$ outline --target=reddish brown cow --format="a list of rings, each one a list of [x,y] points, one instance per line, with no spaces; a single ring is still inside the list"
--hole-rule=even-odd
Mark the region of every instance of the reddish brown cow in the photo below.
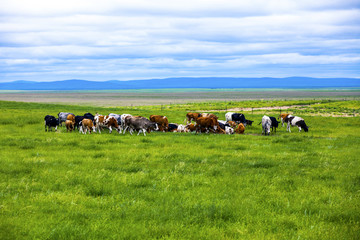
[[[202,116],[201,115],[200,113],[188,113],[187,112],[186,117],[187,124],[190,124],[192,120],[196,121],[197,118]]]
[[[243,124],[241,123],[240,123],[235,130],[236,133],[240,134],[244,134],[245,128]]]
[[[202,112],[201,117],[206,117],[213,118],[217,120],[218,120],[218,117],[215,115],[211,113],[203,113]]]
[[[89,119],[83,119],[81,122],[81,127],[80,131],[84,134],[86,134],[88,130],[89,132],[90,135],[92,131],[95,131],[95,128],[93,124],[93,121]]]
[[[152,115],[149,117],[150,121],[154,122],[158,124],[159,131],[164,131],[164,132],[168,130],[168,120],[166,116],[156,115]]]
[[[212,130],[214,133],[218,127],[219,129],[219,125],[216,119],[212,118],[204,117],[198,117],[196,121],[197,125],[196,126],[196,132],[200,132],[201,133],[202,128],[205,128],[207,132],[210,130]]]
[[[190,132],[196,131],[196,126],[194,124],[190,123],[191,124],[187,124],[185,127],[185,129],[189,131]]]
[[[74,122],[75,125],[75,116],[71,114],[70,113],[67,117],[67,120],[69,120],[73,122]]]
[[[74,124],[76,123],[70,120],[66,120],[65,123],[67,131],[68,133],[68,131],[72,132],[73,129],[74,131]]]
[[[118,124],[117,120],[113,117],[105,116],[104,121],[105,126],[108,128],[109,128],[109,133],[112,133],[112,128],[116,128],[115,129],[119,134],[121,133],[121,129],[119,125]]]
[[[227,122],[231,127],[236,128],[237,127],[237,123],[233,121],[229,121]]]

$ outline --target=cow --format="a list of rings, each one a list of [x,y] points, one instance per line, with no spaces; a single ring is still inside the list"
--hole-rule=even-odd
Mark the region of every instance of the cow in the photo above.
[[[218,126],[220,128],[217,120],[213,118],[202,117],[198,117],[196,120],[196,133],[200,132],[201,133],[202,128],[206,129],[207,132],[209,132],[209,130],[213,131],[215,133]]]
[[[237,123],[242,123],[245,127],[247,124],[246,119],[244,115],[240,113],[237,113],[229,112],[225,114],[226,121],[233,121]]]
[[[79,130],[81,126],[80,122],[86,117],[77,115],[76,117],[75,115],[75,128],[77,128]]]
[[[266,116],[265,114],[262,118],[261,125],[262,123],[262,134],[266,135],[270,135],[271,122],[272,124],[270,117]]]
[[[202,116],[201,115],[200,113],[187,113],[186,116],[186,123],[189,124],[190,124],[192,120],[196,121],[197,118]]]
[[[121,121],[121,125],[120,123],[122,129],[124,130],[126,126],[125,125],[125,118],[128,116],[133,116],[130,114],[122,114],[120,117]]]
[[[196,131],[196,126],[192,123],[188,124],[185,126],[186,131],[188,132],[192,132]]]
[[[271,121],[271,131],[274,131],[275,128],[275,132],[276,134],[276,130],[278,127],[278,123],[281,123],[277,121],[275,117],[269,117]]]
[[[72,113],[66,112],[60,112],[59,111],[58,116],[59,125],[62,126],[62,122],[65,122],[66,121],[69,114],[73,115],[74,117],[76,116]]]
[[[218,123],[221,129],[222,128],[224,131],[226,127],[230,127],[230,124],[225,121],[221,120],[218,120]]]
[[[66,120],[65,123],[65,125],[68,133],[68,131],[72,132],[74,129],[75,121],[70,120]],[[71,116],[73,115],[68,115]]]
[[[169,123],[168,126],[168,131],[171,132],[176,132],[178,128],[178,124],[174,123]]]
[[[105,116],[97,114],[96,114],[94,118],[95,125],[96,127],[94,132],[98,131],[98,133],[101,133],[101,130],[103,130],[103,127],[106,127],[105,122],[104,124]]]
[[[125,119],[126,128],[124,129],[124,133],[128,127],[129,129],[129,131],[132,136],[133,129],[139,131],[137,135],[139,135],[142,131],[145,137],[146,135],[146,131],[154,130],[156,131],[159,129],[157,123],[151,121],[143,117],[126,116]]]
[[[57,126],[58,128],[59,123],[58,119],[51,115],[47,115],[44,117],[45,125],[45,131],[52,131],[53,126],[54,127],[56,132],[57,130]]]
[[[94,125],[95,124],[94,119],[94,115],[90,113],[86,113],[83,115],[85,119],[89,119],[93,121]]]
[[[67,120],[71,121],[75,123],[75,115],[69,114],[66,119]]]
[[[159,131],[164,131],[162,132],[168,131],[168,120],[166,116],[156,115],[150,115],[149,120],[150,118],[150,121],[157,123],[159,128]]]
[[[252,124],[254,121],[246,119],[246,126],[252,126]]]
[[[237,123],[233,121],[227,121],[227,122],[232,128],[236,128],[237,127]]]
[[[105,116],[104,121],[105,126],[109,129],[109,133],[112,133],[112,129],[115,128],[116,131],[120,134],[122,130],[121,129],[120,125],[118,123],[117,119],[111,116]]]
[[[231,135],[229,134],[234,134],[234,129],[232,127],[226,126],[225,127],[225,133]]]
[[[290,114],[290,118],[288,115],[286,120],[287,124],[287,131],[291,132],[290,128],[290,124],[292,126],[296,126],[300,129],[299,130],[300,133],[303,128],[305,132],[308,132],[308,127],[305,122],[303,118],[295,116],[291,116]]]
[[[279,115],[278,119],[280,119],[282,124],[282,127],[284,127],[284,123],[285,123],[287,118],[290,114],[283,113]]]
[[[245,128],[244,124],[240,123],[240,125],[239,123],[235,130],[235,133],[242,134],[244,134]]]
[[[121,125],[121,115],[113,113],[111,113],[107,116],[112,117],[114,117],[117,121],[118,125],[122,126]]]
[[[84,119],[79,123],[81,124],[80,131],[81,132],[84,134],[86,134],[89,130],[89,134],[91,134],[91,132],[96,130],[92,120],[90,119]]]
[[[213,118],[217,120],[218,120],[218,118],[215,114],[209,113],[201,113],[201,117],[206,117]]]
[[[186,125],[181,124],[179,125],[178,126],[178,127],[176,131],[179,132],[188,132],[188,131],[185,126]]]

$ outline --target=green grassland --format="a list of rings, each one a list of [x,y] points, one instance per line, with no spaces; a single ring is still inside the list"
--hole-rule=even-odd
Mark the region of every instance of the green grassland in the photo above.
[[[325,114],[359,114],[360,101],[320,100],[264,101],[258,100],[238,102],[215,102],[150,106],[108,108],[0,101],[1,116],[0,121],[0,239],[360,239],[360,117],[324,117]],[[170,122],[183,123],[188,110],[212,110],[223,120],[226,108],[285,106],[295,106],[286,110],[304,118],[309,127],[309,133],[299,132],[295,127],[290,134],[280,127],[275,135],[261,136],[261,127],[257,125],[264,113],[274,116],[279,114],[278,110],[259,110],[244,112],[247,118],[255,121],[253,126],[247,128],[244,135],[227,135],[153,132],[145,136],[134,136],[105,132],[101,134],[82,135],[77,132],[67,133],[63,126],[56,132],[45,132],[43,119],[46,114],[55,115],[61,110],[81,114],[87,112],[107,114],[111,112],[147,116],[154,114],[166,115]]]

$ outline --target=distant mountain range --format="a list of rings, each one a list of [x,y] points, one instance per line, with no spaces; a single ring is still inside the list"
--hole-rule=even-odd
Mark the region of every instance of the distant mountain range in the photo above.
[[[0,83],[0,90],[104,90],[127,89],[150,89],[173,88],[314,88],[343,87],[360,87],[360,79],[352,78],[314,78],[300,77],[278,78],[240,78],[218,77],[209,77],[195,78],[185,77],[183,78],[174,78],[158,79],[140,80],[122,81],[114,80],[101,82],[97,81],[78,80],[76,79],[60,81],[46,82],[19,81]]]

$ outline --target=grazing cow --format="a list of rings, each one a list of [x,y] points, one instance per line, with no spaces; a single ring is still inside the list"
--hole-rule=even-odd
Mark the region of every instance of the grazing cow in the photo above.
[[[114,129],[120,134],[122,130],[121,129],[120,125],[118,125],[118,120],[113,117],[109,116],[105,116],[104,121],[105,126],[109,129],[109,133],[112,133],[112,128],[116,128]]]
[[[181,124],[179,126],[178,124],[177,132],[188,132],[185,126],[186,125]]]
[[[196,121],[197,118],[201,117],[201,114],[199,113],[187,113],[186,116],[186,123],[189,124],[190,124],[192,120]]]
[[[232,128],[236,128],[237,127],[237,123],[233,121],[229,121],[227,122]]]
[[[74,129],[75,121],[70,120],[66,120],[65,123],[65,125],[68,133],[68,131],[72,132]]]
[[[186,131],[188,132],[192,132],[196,131],[196,126],[194,124],[190,123],[191,124],[187,124],[185,127]]]
[[[206,129],[207,132],[209,132],[209,130],[213,131],[215,133],[217,128],[219,127],[220,128],[217,120],[213,118],[202,117],[198,117],[196,120],[196,133],[200,132],[201,133],[202,128]]]
[[[72,113],[66,112],[60,112],[59,111],[58,116],[59,125],[62,126],[62,122],[65,122],[67,119],[68,115],[73,115],[74,117],[76,116]]]
[[[168,131],[171,132],[176,132],[178,128],[178,124],[174,123],[169,123],[168,126]]]
[[[225,121],[221,120],[218,120],[219,127],[223,129],[224,131],[226,127],[230,127],[230,124]]]
[[[107,116],[112,117],[114,117],[117,121],[118,124],[121,125],[121,115],[112,113],[111,113]]]
[[[264,115],[262,118],[262,134],[266,135],[270,135],[270,133],[271,123],[272,123],[270,118],[268,116]]]
[[[299,131],[300,133],[303,128],[305,132],[308,132],[308,127],[305,123],[304,119],[300,117],[294,116],[288,116],[286,120],[287,124],[287,131],[291,132],[290,128],[290,124],[292,126],[297,126],[299,129]]]
[[[235,133],[242,134],[244,134],[245,128],[245,126],[241,123],[236,127],[235,132]]]
[[[275,132],[276,134],[276,130],[278,127],[278,123],[279,123],[276,119],[275,117],[269,117],[271,121],[271,130],[272,132],[275,127]]]
[[[58,118],[57,120],[54,116],[50,115],[46,115],[44,118],[45,122],[45,131],[52,131],[52,127],[55,127],[55,131],[57,131],[57,128],[59,124]]]
[[[290,114],[283,113],[279,115],[278,119],[281,119],[282,127],[284,127],[284,122],[285,124],[287,117],[288,119],[289,114],[291,116]]]
[[[89,134],[91,134],[91,132],[96,130],[92,120],[90,119],[84,119],[80,122],[81,126],[80,131],[81,132],[84,134],[86,134],[89,130]]]
[[[244,126],[248,125],[247,124],[245,116],[243,114],[239,113],[237,113],[229,112],[225,114],[226,121],[233,121],[237,123],[243,123]]]
[[[166,116],[156,115],[150,115],[149,120],[150,118],[150,121],[157,123],[159,128],[159,131],[164,131],[162,132],[168,131],[168,120]]]
[[[252,124],[254,121],[246,119],[246,125],[248,126],[252,126]]]
[[[154,130],[156,131],[159,129],[157,123],[151,121],[143,117],[126,116],[125,119],[126,128],[124,129],[124,133],[128,127],[129,129],[129,131],[132,136],[133,129],[134,130],[139,131],[137,135],[139,135],[142,131],[145,137],[146,135],[146,131]]]
[[[81,125],[80,122],[86,117],[82,116],[78,116],[80,115],[76,116],[75,117],[75,128],[80,129]]]
[[[201,117],[204,117],[213,118],[217,120],[218,120],[218,118],[215,114],[209,113],[201,113]]]
[[[75,115],[70,114],[68,115],[66,120],[67,120],[71,121],[75,123]]]
[[[231,135],[229,134],[234,134],[234,129],[232,127],[226,126],[225,127],[225,133]]]

